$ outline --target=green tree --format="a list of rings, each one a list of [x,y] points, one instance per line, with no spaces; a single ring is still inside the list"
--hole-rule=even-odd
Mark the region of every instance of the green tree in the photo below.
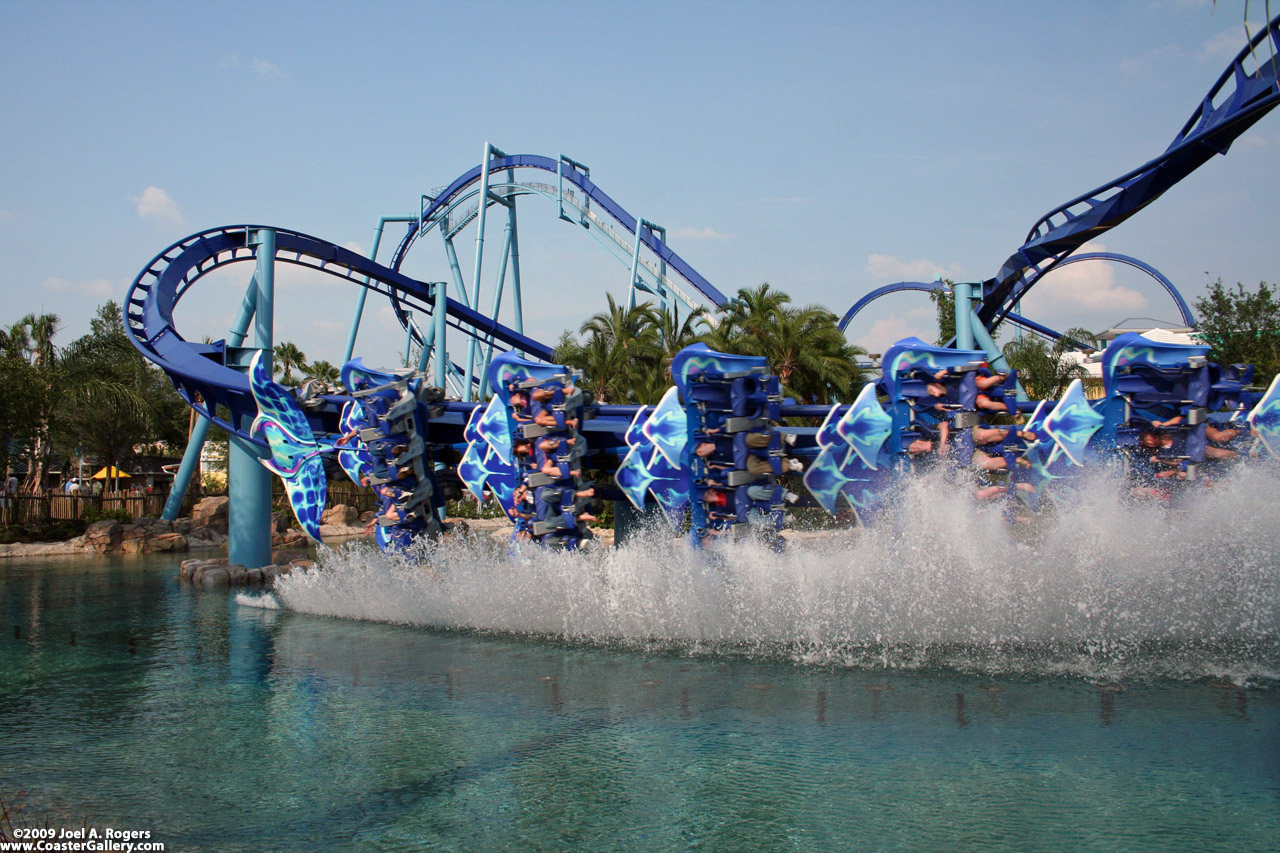
[[[584,384],[595,394],[598,401],[614,404],[641,403],[657,403],[651,397],[656,388],[654,373],[661,370],[664,350],[658,312],[647,302],[630,308],[617,304],[612,296],[608,295],[608,307],[585,322],[579,329],[582,341],[566,331],[555,351],[555,360],[582,370],[584,374]]]
[[[340,380],[340,369],[336,367],[326,360],[321,360],[310,364],[301,366],[301,371],[305,377],[330,385],[336,385]]]
[[[147,361],[129,342],[118,303],[111,301],[100,307],[90,324],[90,333],[69,344],[59,355],[56,369],[49,378],[57,395],[50,412],[51,435],[59,452],[70,456],[80,447],[106,465],[119,466],[133,456],[135,448],[163,443],[177,453],[185,444],[188,420],[186,406],[163,373]]]
[[[288,386],[294,386],[299,383],[293,376],[293,370],[304,372],[307,360],[305,355],[294,343],[286,341],[275,345],[273,350],[274,374],[280,377],[280,384]]]
[[[945,280],[946,289],[933,290],[930,294],[930,299],[935,305],[939,333],[936,345],[944,346],[956,336],[955,313],[954,283],[949,280]]]
[[[40,402],[38,378],[34,367],[23,358],[8,350],[8,333],[0,329],[0,370],[5,378],[0,383],[0,475],[5,475],[33,447],[39,424],[37,414]]]
[[[1195,300],[1195,308],[1200,320],[1194,336],[1211,348],[1211,359],[1220,364],[1252,363],[1256,369],[1255,375],[1259,384],[1265,384],[1280,371],[1280,295],[1267,282],[1260,282],[1256,291],[1246,290],[1242,283],[1237,283],[1234,289],[1226,287],[1219,278],[1209,285],[1206,295]]]
[[[57,398],[59,361],[59,353],[52,340],[61,322],[56,314],[28,314],[11,327],[6,335],[5,348],[12,357],[25,362],[29,370],[24,371],[29,386],[25,389],[28,399],[30,421],[28,458],[29,462],[26,489],[42,489],[45,469],[51,452],[49,422]]]
[[[1082,362],[1065,357],[1081,343],[1097,347],[1096,338],[1087,329],[1073,328],[1051,344],[1036,335],[1026,334],[1007,343],[1002,349],[1009,366],[1018,371],[1018,379],[1029,398],[1039,400],[1059,400],[1072,381],[1078,378],[1082,380],[1088,375]]]
[[[839,327],[836,316],[820,306],[792,307],[789,295],[764,283],[753,288],[741,288],[736,297],[722,308],[719,325],[702,337],[709,347],[725,352],[765,357],[787,393],[806,403],[825,403],[837,400],[852,401],[867,379],[857,360],[866,351],[848,343]]]

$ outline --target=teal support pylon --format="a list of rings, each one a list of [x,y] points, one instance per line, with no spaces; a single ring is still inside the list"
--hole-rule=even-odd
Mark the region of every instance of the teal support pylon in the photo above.
[[[368,293],[368,287],[362,287],[359,292],[351,323],[347,342],[342,363],[344,364],[352,358],[357,335]],[[384,216],[380,217],[374,233],[369,255],[370,259],[376,261],[384,228],[387,222],[418,222],[421,218],[417,215],[400,215],[396,216]],[[367,284],[369,280],[366,275],[363,281]]]
[[[172,521],[178,517],[185,494],[198,467],[204,444],[212,422],[198,414],[196,423],[189,437],[182,461],[176,474],[161,515],[162,519]],[[247,333],[248,327],[256,312],[258,296],[258,277],[256,271],[246,290],[239,312],[228,333],[227,342],[229,346],[238,347],[242,345]]]
[[[233,437],[229,445],[228,459],[229,475],[229,562],[251,568],[259,568],[270,563],[272,530],[271,519],[272,474],[261,464],[258,450],[252,443]],[[251,243],[256,244],[256,295],[254,311],[255,346],[262,351],[270,374],[273,343],[274,294],[274,263],[276,251],[276,233],[269,229],[261,229],[251,234]],[[243,429],[249,424],[237,424]]]
[[[448,295],[447,284],[443,282],[438,282],[433,285],[435,304],[433,315],[434,332],[435,372],[435,385],[443,390],[446,386],[448,358],[446,343],[446,317],[448,305]]]
[[[974,341],[972,315],[972,284],[959,282],[954,284],[953,288],[955,319],[956,348],[963,350],[972,350],[974,346]]]
[[[475,262],[472,283],[471,303],[473,307],[479,308],[480,289],[487,207],[490,199],[490,175],[489,166],[492,156],[505,157],[505,153],[486,142],[482,161],[477,219],[477,230]],[[473,397],[473,382],[477,343],[476,336],[469,336],[464,374],[463,400],[469,402]]]
[[[211,422],[201,415],[197,415],[195,424],[189,437],[187,446],[161,515],[162,520],[172,521],[178,518],[185,495],[194,473],[198,468],[203,446],[207,438]]]

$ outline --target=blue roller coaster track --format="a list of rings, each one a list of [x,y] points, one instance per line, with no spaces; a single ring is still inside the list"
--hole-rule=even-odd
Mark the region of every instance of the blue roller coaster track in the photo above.
[[[1166,150],[1159,156],[1104,185],[1064,203],[1040,218],[1032,227],[1025,242],[1004,263],[995,277],[982,283],[982,295],[975,312],[986,328],[991,329],[1010,313],[1027,291],[1048,272],[1085,244],[1128,219],[1213,157],[1227,152],[1233,142],[1280,101],[1280,15],[1253,37],[1222,73]],[[1251,71],[1245,70],[1252,62],[1257,66]]]
[[[253,425],[261,410],[249,376],[254,349],[243,347],[249,319],[266,305],[270,325],[270,266],[278,261],[344,279],[362,288],[349,346],[354,342],[364,295],[371,291],[387,297],[411,340],[420,345],[419,372],[434,356],[438,386],[452,381],[463,399],[437,411],[454,447],[474,446],[471,423],[481,404],[466,402],[485,395],[494,365],[528,357],[551,363],[552,348],[525,335],[521,316],[515,200],[520,196],[540,196],[556,203],[560,218],[583,228],[630,267],[629,303],[645,292],[665,304],[724,306],[726,297],[666,244],[664,228],[625,211],[591,179],[588,167],[565,156],[508,155],[486,144],[483,160],[440,191],[422,196],[417,216],[382,218],[371,253],[375,259],[384,221],[408,222],[389,265],[297,231],[253,225],[235,225],[205,230],[172,244],[147,264],[128,290],[124,313],[133,344],[168,375],[188,405],[264,457],[272,450]],[[957,327],[971,315],[987,331],[1006,319],[1053,338],[1059,333],[1012,312],[1015,306],[1048,271],[1068,263],[1100,258],[1134,265],[1150,273],[1170,292],[1187,324],[1192,325],[1191,311],[1170,281],[1144,263],[1121,255],[1072,255],[1082,245],[1136,213],[1230,144],[1280,102],[1280,20],[1277,16],[1228,66],[1168,148],[1158,157],[1103,186],[1063,204],[1040,219],[993,279],[983,282],[971,306],[957,312]],[[174,325],[174,308],[200,279],[223,266],[253,261],[259,266],[229,339],[209,344],[185,340]],[[479,307],[486,211],[497,204],[508,216],[492,310],[487,314]],[[853,412],[877,420],[869,401],[837,409],[770,403],[781,416],[828,417],[815,445],[809,440],[810,455],[839,454],[836,427]],[[432,230],[441,235],[453,282],[423,282],[400,272],[411,247]],[[643,411],[608,406],[592,445],[638,448],[636,429]],[[464,279],[452,240],[469,224],[476,223],[476,253],[470,289]],[[872,291],[845,313],[842,328],[863,306],[892,291],[937,289],[941,284],[905,282]],[[917,341],[894,346],[954,370],[958,364]],[[498,320],[508,268],[513,279],[514,321],[511,326]],[[445,345],[448,328],[464,336],[467,354],[460,368]],[[556,174],[556,185],[516,179],[517,171]],[[844,488],[843,469],[833,461],[826,489]],[[956,358],[972,359],[972,342],[957,341]],[[337,406],[349,397],[335,397],[327,402],[331,431]],[[271,332],[256,341],[269,362]],[[416,313],[432,318],[430,327],[418,328]],[[270,376],[269,363],[253,368],[260,375]],[[1265,60],[1256,59],[1263,44],[1271,51]]]

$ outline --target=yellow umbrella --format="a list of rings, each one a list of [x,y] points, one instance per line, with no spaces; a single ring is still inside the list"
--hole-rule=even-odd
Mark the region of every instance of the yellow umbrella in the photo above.
[[[120,470],[113,466],[105,467],[91,477],[91,479],[126,478],[132,476]]]

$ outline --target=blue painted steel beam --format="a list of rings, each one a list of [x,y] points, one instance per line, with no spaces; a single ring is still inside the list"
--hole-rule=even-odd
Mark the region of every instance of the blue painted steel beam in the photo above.
[[[983,299],[977,313],[990,330],[1010,311],[1038,279],[1089,240],[1095,239],[1151,203],[1214,156],[1226,153],[1232,142],[1280,102],[1280,16],[1276,16],[1250,42],[1227,67],[1166,150],[1156,158],[1110,182],[1065,203],[1041,218],[1031,229],[1024,244],[1008,258],[994,278],[984,282]],[[1257,50],[1264,41],[1271,41],[1271,56],[1264,62],[1256,59],[1267,52]],[[1244,70],[1248,61],[1258,62],[1252,74]],[[1034,270],[1035,278],[1027,278]]]
[[[1170,280],[1154,267],[1138,259],[1125,255],[1109,252],[1095,252],[1069,256],[1058,263],[1057,268],[1084,261],[1101,260],[1125,264],[1143,271],[1160,284],[1171,297],[1179,311],[1182,322],[1188,328],[1195,328],[1197,324],[1195,316],[1182,295]]]
[[[454,199],[480,180],[482,171],[493,172],[511,169],[530,168],[559,174],[561,180],[572,184],[633,236],[637,231],[638,221],[602,190],[582,171],[565,158],[552,158],[535,155],[512,155],[491,158],[486,169],[476,166],[458,178],[427,206],[423,213],[424,224],[439,210],[448,206]],[[661,261],[666,263],[690,283],[715,306],[723,305],[728,299],[677,254],[651,233],[644,233],[640,239]],[[409,248],[417,237],[417,233],[407,236],[398,248],[391,267],[399,269]]]
[[[481,169],[480,180],[480,196],[478,213],[475,260],[472,284],[472,293],[470,303],[473,307],[479,308],[479,301],[486,216],[489,203],[489,183],[491,171],[488,167],[493,155],[503,154],[486,141],[482,163],[485,167]],[[465,399],[471,400],[473,372],[475,368],[476,338],[470,337],[467,347],[467,359],[465,363],[464,389]]]
[[[260,227],[239,225],[209,230],[183,239],[157,256],[137,277],[126,295],[125,322],[135,347],[164,369],[188,404],[220,426],[264,448],[262,439],[250,439],[240,425],[242,415],[257,413],[246,376],[224,365],[222,346],[187,342],[176,330],[173,319],[174,306],[196,281],[221,266],[255,259],[246,235]],[[401,300],[413,299],[420,309],[430,314],[435,303],[432,287],[339,246],[293,231],[275,229],[278,262],[295,264],[378,290]],[[551,361],[552,349],[452,300],[446,302],[447,321],[469,334],[487,336],[542,360]],[[196,393],[205,398],[196,403]]]
[[[871,291],[854,303],[839,322],[839,327],[843,332],[854,317],[870,303],[882,297],[896,292],[913,291],[930,292],[946,289],[946,285],[940,280],[928,283],[920,282],[899,282],[882,286]]]

